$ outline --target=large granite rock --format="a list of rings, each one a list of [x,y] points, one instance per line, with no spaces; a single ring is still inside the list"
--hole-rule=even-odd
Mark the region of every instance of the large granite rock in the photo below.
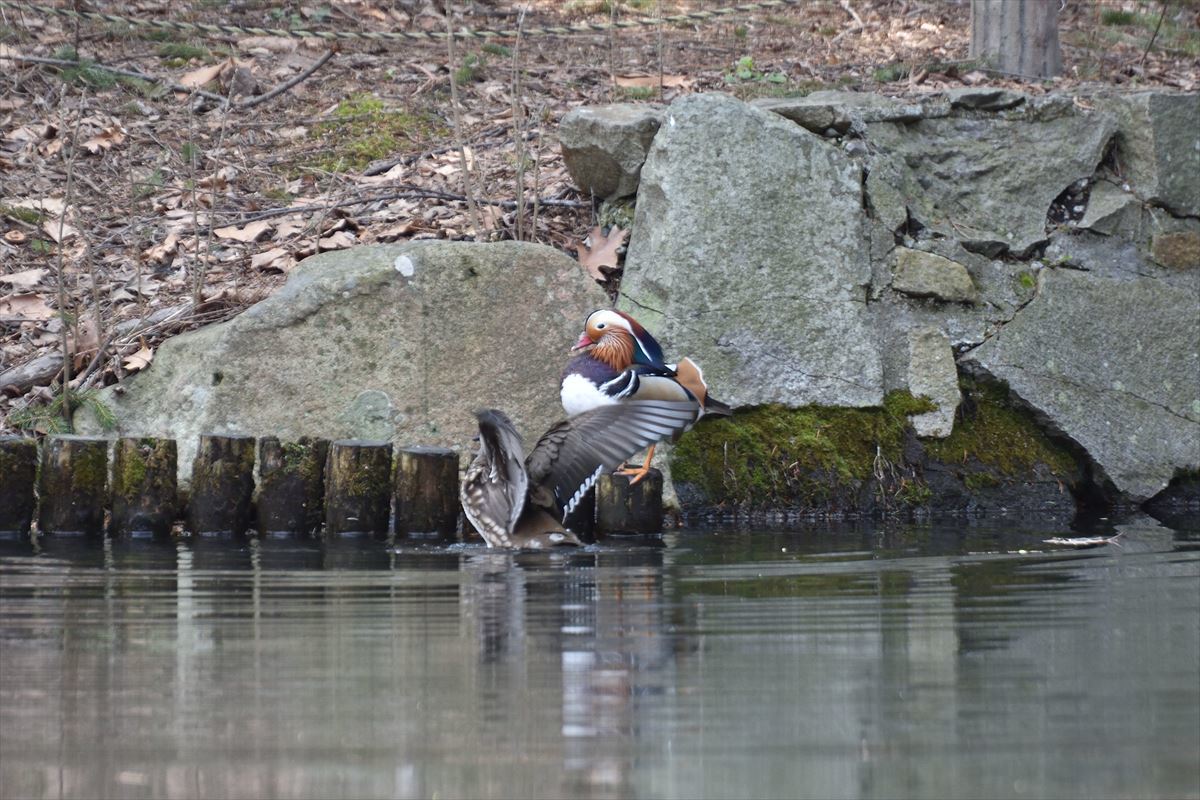
[[[1057,97],[1001,114],[971,114],[921,119],[913,123],[879,122],[868,125],[867,140],[875,150],[869,161],[868,197],[876,215],[892,224],[912,219],[920,227],[961,242],[970,250],[994,257],[1008,251],[1022,257],[1046,240],[1047,212],[1052,202],[1070,185],[1093,174],[1116,128],[1111,115],[1079,111],[1067,98]]]
[[[1168,94],[1154,91],[1134,94],[1102,96],[1093,99],[1096,105],[1115,116],[1119,128],[1118,141],[1126,180],[1140,199],[1166,208],[1178,215],[1200,216],[1200,94]]]
[[[1047,269],[1042,272],[1038,295],[991,338],[959,360],[974,368],[980,368],[1003,381],[1054,429],[1081,445],[1116,488],[1130,498],[1143,501],[1165,488],[1177,472],[1200,468],[1200,326],[1196,326],[1200,278],[1196,271],[1176,276],[1170,281],[1112,270]]]
[[[119,435],[163,435],[178,439],[182,477],[188,477],[199,433],[377,438],[391,439],[398,444],[425,444],[467,449],[476,430],[472,411],[483,406],[505,409],[530,441],[562,415],[558,394],[558,374],[588,312],[607,303],[606,295],[571,259],[545,246],[510,242],[490,244],[422,242],[363,247],[325,254],[303,261],[280,291],[233,319],[170,339],[160,349],[151,368],[125,382],[122,395],[108,388],[101,395],[117,416]],[[95,421],[80,413],[76,423],[82,431],[99,432]]]
[[[632,195],[637,191],[641,169],[651,142],[659,128],[664,111],[658,106],[627,103],[577,108],[567,113],[560,122],[559,137],[565,164],[576,186],[584,193],[603,199]]]
[[[910,123],[921,119],[944,116],[950,112],[950,101],[938,94],[915,98],[896,98],[876,94],[837,90],[820,90],[801,97],[779,98],[758,98],[751,105],[780,115],[819,135],[862,134],[867,123],[884,122]]]
[[[702,366],[715,395],[738,406],[768,403],[862,406],[878,405],[883,397],[881,360],[866,308],[866,287],[870,280],[859,168],[834,147],[789,121],[722,94],[686,96],[670,106],[643,168],[634,228],[623,277],[621,305],[660,337],[670,356],[690,355]]]

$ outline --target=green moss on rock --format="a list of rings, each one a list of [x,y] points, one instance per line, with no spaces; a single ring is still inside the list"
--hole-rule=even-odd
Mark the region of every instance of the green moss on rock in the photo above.
[[[1076,473],[1076,461],[1065,448],[1053,442],[1039,427],[1029,412],[1014,407],[1008,397],[1005,387],[996,383],[981,383],[965,379],[960,382],[964,398],[951,435],[945,439],[926,442],[925,449],[929,456],[945,463],[963,463],[973,459],[992,468],[1001,475],[1011,477],[1027,473],[1039,464],[1044,464],[1055,476],[1065,478]],[[983,488],[982,478],[974,478],[975,485],[967,484],[969,488]]]
[[[685,435],[672,452],[671,469],[676,484],[692,484],[711,502],[755,506],[819,505],[844,490],[857,491],[866,482],[901,461],[909,415],[933,411],[933,404],[904,392],[889,392],[882,407],[866,409],[813,406],[791,409],[776,404],[737,412],[731,418],[709,421]],[[921,495],[916,488],[908,490],[913,498]]]
[[[1081,472],[1071,452],[1048,437],[1028,412],[1013,406],[1003,385],[962,380],[963,401],[951,436],[943,440],[923,440],[919,446],[909,426],[910,415],[930,410],[930,402],[901,391],[888,394],[882,407],[861,409],[813,406],[791,409],[775,405],[738,411],[731,418],[707,421],[681,438],[671,457],[672,475],[682,498],[691,498],[703,505],[751,508],[802,508],[816,511],[885,510],[938,506],[940,494],[950,490],[952,508],[965,496],[985,496],[1016,483],[1058,481],[1067,486],[1077,483]],[[956,492],[940,481],[936,492],[925,471],[940,462],[950,468],[937,467],[939,476],[947,475],[961,487]]]

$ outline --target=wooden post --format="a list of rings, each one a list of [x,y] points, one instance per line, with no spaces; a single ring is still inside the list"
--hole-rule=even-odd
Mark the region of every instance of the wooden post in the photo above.
[[[612,533],[656,533],[662,530],[662,497],[663,479],[660,470],[653,469],[636,485],[630,486],[630,477],[603,473],[597,481],[596,502],[596,522],[597,536]]]
[[[281,443],[277,437],[270,436],[260,439],[258,455],[259,481],[257,508],[257,529],[261,535],[286,534],[307,535],[319,529],[322,520],[325,466],[329,448],[329,440],[304,437],[295,442]]]
[[[175,440],[144,437],[119,438],[115,449],[112,500],[112,528],[115,535],[139,535],[148,533],[159,536],[169,534],[176,517],[178,508],[177,489],[177,453]]]
[[[37,439],[17,437],[0,437],[0,533],[28,534],[36,504],[34,492],[37,470]]]
[[[1052,77],[1061,73],[1062,63],[1057,27],[1057,16],[1061,0],[971,0],[971,37],[969,54],[972,59],[981,59],[1001,71],[1027,77]]]
[[[596,537],[595,523],[596,511],[596,487],[592,486],[586,493],[574,510],[568,515],[564,522],[564,526],[577,535],[586,542],[594,542]]]
[[[455,451],[442,448],[415,446],[400,449],[396,459],[395,492],[395,531],[398,536],[413,533],[434,533],[444,536],[453,536],[457,530],[460,507],[458,488],[459,455]]]
[[[386,441],[341,440],[333,442],[330,448],[326,472],[327,478],[325,501],[326,517],[326,535],[369,533],[381,538],[387,537],[390,510],[391,444]]]
[[[224,534],[243,535],[250,528],[254,482],[255,439],[248,436],[201,435],[192,471],[191,490],[188,513],[188,527],[192,534]]]
[[[38,522],[39,533],[74,533],[103,534],[104,513],[108,467],[108,440],[98,437],[62,435],[48,437],[43,447],[38,488],[40,503]]]

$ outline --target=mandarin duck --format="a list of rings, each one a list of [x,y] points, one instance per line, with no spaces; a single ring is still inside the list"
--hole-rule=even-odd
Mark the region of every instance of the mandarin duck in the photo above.
[[[629,406],[648,401],[668,401],[686,403],[692,408],[693,416],[688,426],[672,435],[677,436],[705,415],[729,415],[733,411],[728,405],[710,396],[701,369],[689,358],[684,358],[676,365],[666,364],[660,344],[633,317],[620,311],[604,309],[591,313],[585,322],[584,330],[571,351],[579,353],[569,361],[563,371],[560,393],[563,408],[571,418],[595,409],[617,405]],[[631,484],[637,483],[648,473],[656,442],[652,442],[641,467],[619,469],[618,474],[632,476]]]
[[[630,406],[612,405],[581,413],[548,429],[525,458],[521,438],[509,417],[495,409],[477,411],[479,449],[460,486],[460,499],[465,515],[489,547],[534,548],[582,544],[576,535],[563,527],[563,520],[580,502],[602,472],[613,469],[650,444],[685,430],[695,420],[695,403],[651,400]]]

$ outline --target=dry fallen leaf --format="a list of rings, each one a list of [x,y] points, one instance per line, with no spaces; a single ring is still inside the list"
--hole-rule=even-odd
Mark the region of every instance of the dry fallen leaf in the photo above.
[[[97,154],[103,150],[108,150],[123,143],[126,137],[125,131],[118,123],[105,129],[100,133],[90,138],[83,143],[83,147],[93,154]]]
[[[624,244],[630,232],[613,225],[606,237],[598,225],[592,229],[586,240],[578,244],[578,260],[596,281],[605,282],[609,277],[605,270],[614,271],[618,268],[619,250]]]
[[[229,59],[215,64],[205,66],[187,73],[179,79],[179,83],[183,86],[191,88],[200,88],[218,78],[225,70],[233,68],[233,59]]]
[[[124,359],[123,365],[126,370],[130,372],[137,372],[149,366],[153,359],[154,353],[153,349],[143,343],[142,347],[137,351]]]
[[[251,257],[251,267],[258,270],[288,272],[296,261],[291,257],[288,251],[282,248],[273,248]]]
[[[268,221],[255,221],[243,227],[231,226],[220,228],[214,230],[215,235],[224,239],[233,239],[242,242],[252,242],[257,240],[272,227]]]
[[[166,263],[172,260],[176,251],[179,241],[179,237],[177,233],[171,232],[162,243],[147,249],[144,254],[147,260],[153,263]]]
[[[332,235],[318,239],[318,246],[320,250],[325,251],[349,248],[356,243],[356,239],[354,235],[348,231],[335,231]]]
[[[29,289],[41,282],[42,278],[50,271],[44,268],[34,268],[25,270],[7,275],[0,275],[0,282],[11,284],[14,288],[21,289]]]
[[[49,308],[39,296],[31,294],[18,295],[10,294],[0,298],[0,319],[9,319],[17,321],[26,320],[38,321],[52,318],[55,313],[53,309]]]
[[[46,234],[57,243],[61,242],[78,235],[78,230],[73,226],[59,219],[49,219],[43,222],[42,227]]]
[[[643,75],[619,75],[614,78],[616,84],[621,87],[640,88],[657,88],[660,84],[660,76],[654,75],[647,76]],[[685,86],[690,83],[686,76],[680,75],[661,75],[661,85],[665,88],[671,88]]]

